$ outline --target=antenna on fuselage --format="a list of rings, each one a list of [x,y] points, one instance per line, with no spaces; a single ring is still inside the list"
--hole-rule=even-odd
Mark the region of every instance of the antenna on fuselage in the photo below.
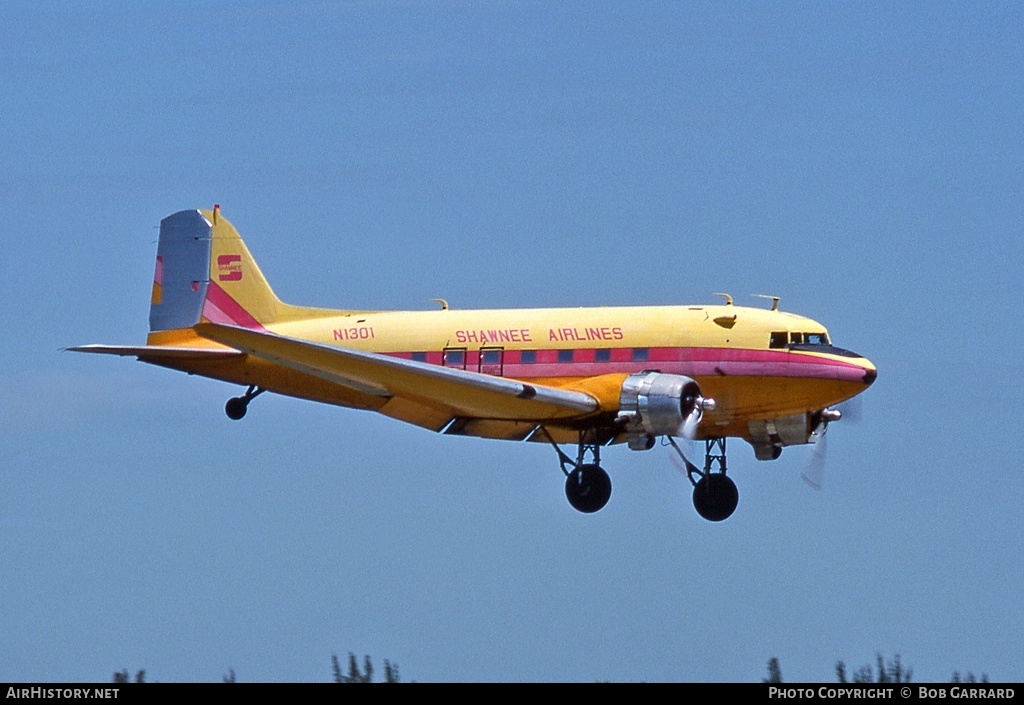
[[[725,298],[727,306],[733,306],[733,298],[730,294],[724,293],[717,293],[714,295]]]
[[[759,294],[751,294],[752,297],[768,299],[772,300],[772,304],[771,311],[777,311],[780,297],[776,296]]]
[[[441,310],[448,310],[449,308],[448,302],[442,298],[433,298],[429,300],[432,302],[439,303],[441,306]]]

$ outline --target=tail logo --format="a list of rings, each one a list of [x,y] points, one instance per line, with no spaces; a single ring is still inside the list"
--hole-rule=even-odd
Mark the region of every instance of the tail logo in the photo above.
[[[242,278],[242,271],[241,256],[236,254],[226,254],[217,256],[218,274],[218,280],[224,282],[240,281]]]

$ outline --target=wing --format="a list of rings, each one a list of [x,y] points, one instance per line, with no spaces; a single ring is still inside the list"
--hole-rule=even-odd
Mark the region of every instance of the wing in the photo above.
[[[414,409],[447,420],[461,418],[532,422],[583,417],[599,411],[599,403],[594,397],[583,392],[538,385],[472,372],[392,357],[387,355],[325,345],[254,330],[208,323],[194,326],[198,334],[252,356],[343,387],[387,400],[381,411],[388,414],[388,407],[394,407],[396,417],[402,418],[406,407],[412,415]]]

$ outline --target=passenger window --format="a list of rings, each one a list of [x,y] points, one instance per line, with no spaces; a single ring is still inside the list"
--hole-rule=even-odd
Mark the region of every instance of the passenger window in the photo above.
[[[573,362],[573,350],[558,350],[558,362],[563,363]]]
[[[633,348],[633,361],[638,362],[642,361],[644,362],[648,361],[648,349],[644,348]]]
[[[489,364],[496,364],[500,362],[500,351],[496,350],[487,350],[483,352],[483,362]]]
[[[427,359],[426,352],[413,352],[411,358],[413,361],[422,362],[426,362]]]
[[[523,350],[521,353],[521,362],[525,364],[532,364],[536,363],[536,350]]]
[[[606,362],[610,361],[610,357],[611,349],[597,349],[595,352],[595,362]]]
[[[783,331],[781,332],[771,332],[769,347],[778,349],[785,348],[788,342],[788,332]]]

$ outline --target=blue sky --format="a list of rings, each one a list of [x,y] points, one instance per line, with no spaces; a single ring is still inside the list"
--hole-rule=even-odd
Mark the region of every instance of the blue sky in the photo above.
[[[1020,681],[1024,634],[1021,574],[1022,243],[1024,176],[1024,11],[1015,3],[274,3],[11,3],[0,8],[0,214],[2,218],[0,375],[0,680],[106,680],[123,667],[163,681],[217,680],[232,667],[240,680],[329,680],[331,653],[395,660],[408,681],[739,681],[760,679],[773,655],[789,681],[831,679],[837,658],[854,667],[900,652],[919,680],[946,680],[955,669]],[[429,308],[437,296],[460,308],[706,303],[718,292],[779,294],[783,308],[823,321],[836,343],[865,354],[880,368],[859,423],[832,426],[824,488],[816,493],[799,480],[810,450],[790,447],[776,463],[758,463],[742,441],[728,446],[741,506],[719,526],[695,516],[688,485],[662,449],[605,453],[615,490],[608,508],[586,517],[567,506],[555,454],[541,445],[442,437],[374,415],[266,395],[240,424],[225,418],[222,405],[238,388],[128,361],[61,353],[68,344],[143,342],[159,219],[175,211],[216,204],[240,231],[279,295],[291,303],[350,308]]]

